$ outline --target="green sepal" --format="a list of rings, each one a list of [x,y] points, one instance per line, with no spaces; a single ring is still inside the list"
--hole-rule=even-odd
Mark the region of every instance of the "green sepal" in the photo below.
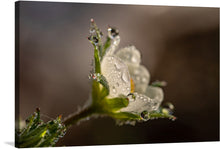
[[[111,44],[111,38],[107,36],[106,42],[104,44],[102,51],[101,60],[102,60],[107,50],[110,46]]]
[[[99,52],[96,45],[94,45],[94,53],[95,67],[95,73],[101,73],[101,67],[99,55]]]
[[[105,97],[109,95],[109,87],[108,83],[106,79],[103,75],[99,75],[101,76],[99,77],[95,80],[93,80],[92,87],[92,98],[94,102],[99,101],[105,98]]]
[[[99,80],[100,85],[101,84],[103,88],[101,89],[101,93],[100,98],[103,99],[107,96],[109,95],[109,87],[108,83],[106,79],[102,74]]]
[[[102,40],[101,41],[102,34],[100,30],[97,26],[94,20],[92,18],[91,20],[91,24],[92,28],[96,29],[95,30],[96,36],[98,40],[98,47],[99,55],[101,56],[102,55],[102,51],[103,47]]]
[[[141,117],[142,115],[142,119],[147,119],[145,120],[151,119],[166,118],[173,120],[177,119],[176,118],[175,116],[169,113],[170,112],[166,110],[168,109],[162,107],[158,107],[160,108],[156,111],[148,112],[146,111],[142,112]]]
[[[151,83],[151,86],[156,87],[163,87],[167,85],[167,82],[163,81],[155,81]]]
[[[135,113],[129,112],[120,112],[116,113],[112,113],[111,116],[116,119],[124,121],[131,120],[133,121],[134,119],[134,121],[139,120],[141,119],[140,115]]]
[[[93,80],[92,85],[92,96],[93,104],[97,104],[95,103],[99,102],[100,98],[100,83],[95,80]]]
[[[172,115],[168,114],[161,113],[155,112],[151,112],[153,113],[149,113],[149,119],[153,119],[162,118],[166,118],[174,120],[176,119],[176,117]]]
[[[116,97],[118,98],[114,98],[108,99],[110,98],[103,99],[105,100],[105,104],[103,105],[106,109],[107,111],[111,111],[111,112],[120,110],[120,109],[128,106],[129,102],[127,98],[125,97]]]

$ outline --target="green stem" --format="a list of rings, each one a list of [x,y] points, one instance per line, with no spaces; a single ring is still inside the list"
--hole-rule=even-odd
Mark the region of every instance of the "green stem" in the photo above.
[[[63,122],[67,128],[74,124],[75,124],[81,120],[86,118],[90,116],[95,113],[95,111],[93,107],[88,107],[79,112],[78,113],[70,114],[68,117],[64,118]]]

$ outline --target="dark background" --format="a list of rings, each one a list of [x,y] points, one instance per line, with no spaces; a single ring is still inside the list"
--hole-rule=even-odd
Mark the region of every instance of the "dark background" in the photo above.
[[[19,78],[19,86],[16,87],[19,92],[19,103],[17,107],[19,110],[19,115],[24,119],[28,116],[33,113],[36,107],[40,107],[44,119],[49,120],[47,116],[54,118],[61,114],[65,117],[69,114],[76,111],[78,106],[82,106],[88,98],[91,86],[87,77],[91,68],[91,61],[93,57],[93,48],[86,38],[89,34],[89,24],[90,18],[94,18],[97,24],[106,36],[108,25],[116,26],[120,31],[121,41],[120,48],[129,45],[134,45],[142,52],[142,64],[146,66],[151,74],[151,81],[158,80],[164,80],[168,82],[168,86],[164,88],[165,96],[164,102],[169,101],[175,105],[175,115],[179,118],[175,121],[164,119],[153,120],[143,123],[139,123],[134,126],[127,125],[123,126],[117,126],[112,118],[98,118],[83,122],[79,125],[73,126],[62,139],[58,142],[57,146],[84,145],[147,143],[176,142],[211,141],[219,140],[219,8],[213,8],[177,7],[161,6],[89,4],[69,3],[27,2],[19,2],[19,15],[17,25],[19,34],[16,42],[19,44],[16,49],[19,60],[17,64],[18,71],[16,73]]]

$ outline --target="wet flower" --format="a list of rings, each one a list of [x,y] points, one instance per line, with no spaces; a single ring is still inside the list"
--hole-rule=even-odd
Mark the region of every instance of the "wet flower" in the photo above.
[[[120,95],[128,96],[129,102],[128,106],[124,108],[120,109],[120,111],[125,112],[133,112],[140,113],[144,111],[149,111],[147,112],[155,111],[158,109],[163,99],[163,90],[159,87],[149,86],[150,76],[149,72],[141,63],[141,55],[139,51],[134,46],[130,46],[117,50],[117,48],[120,42],[120,38],[118,34],[115,38],[113,38],[112,44],[107,51],[101,63],[101,67],[102,73],[105,77],[109,85],[110,92],[109,93],[109,98],[119,97]]]
[[[101,34],[102,33],[95,23],[93,19],[91,21],[91,27],[92,33],[90,32],[89,40],[94,47],[94,66],[89,77],[92,81],[92,88],[91,99],[85,107],[85,111],[89,111],[87,115],[91,115],[91,113],[98,115],[106,115],[116,119],[119,124],[135,124],[136,121],[145,121],[150,119],[165,118],[173,119],[176,118],[172,115],[172,109],[165,109],[160,105],[163,100],[163,91],[160,87],[167,83],[158,81],[150,85],[149,86],[150,78],[150,74],[148,70],[141,63],[141,55],[139,51],[133,46],[129,46],[118,50],[118,46],[120,42],[119,30],[114,28],[109,27],[107,39],[104,44],[102,43]]]

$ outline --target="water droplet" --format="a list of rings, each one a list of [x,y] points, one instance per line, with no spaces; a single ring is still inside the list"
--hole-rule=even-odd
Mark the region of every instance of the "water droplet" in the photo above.
[[[140,74],[139,73],[139,69],[135,69],[134,71],[134,75]]]
[[[103,36],[103,32],[101,30],[100,32],[100,36],[102,37]]]
[[[113,41],[114,50],[114,52],[116,48],[120,42],[120,36],[116,36],[118,37],[115,37]]]
[[[169,115],[173,114],[173,111],[167,108],[162,108],[162,113],[166,114],[164,115]]]
[[[140,114],[141,118],[146,120],[150,118],[149,117],[148,113],[146,113],[145,111]]]
[[[155,102],[153,103],[152,104],[152,110],[157,110],[158,106],[158,104],[159,103]]]
[[[119,30],[118,29],[109,27],[108,30],[108,36],[112,39],[113,39],[117,36],[119,35]]]
[[[178,118],[174,117],[173,116],[172,121],[174,121]]]
[[[91,35],[92,34],[95,33],[95,28],[93,27],[91,27],[89,31]]]
[[[142,79],[143,84],[144,83],[148,80],[144,77]]]
[[[115,63],[114,65],[117,70],[120,70],[122,66],[118,63]]]
[[[165,103],[162,109],[162,113],[172,115],[173,113],[174,108],[173,104],[168,102],[169,103]]]
[[[113,56],[109,56],[109,57],[104,58],[101,65],[102,69],[102,72],[109,84],[111,90],[110,91],[110,96],[112,97],[116,97],[121,94],[123,95],[127,95],[130,91],[130,82],[126,77],[126,73],[130,78],[129,73],[127,67],[121,60]],[[115,87],[115,90],[113,91],[112,85],[113,86]],[[113,62],[110,64],[109,60]],[[125,73],[123,77],[122,76],[123,73]],[[128,88],[129,88],[129,90],[125,89]],[[112,92],[112,96],[111,94]],[[126,82],[127,81],[129,82]]]
[[[132,56],[131,60],[133,63],[137,63],[138,61],[138,59],[134,56]]]
[[[130,91],[130,88],[128,87],[125,89],[128,91]]]
[[[132,93],[129,93],[127,96],[130,102],[132,102],[136,100],[136,96]]]
[[[93,44],[97,44],[98,42],[98,38],[94,36],[89,36],[88,39],[89,40],[93,42],[95,43]]]
[[[119,72],[117,76],[118,76],[119,79],[121,76],[121,72]]]
[[[122,74],[122,80],[125,82],[129,82],[129,76],[128,72],[124,71]]]
[[[125,57],[126,59],[130,59],[130,55],[128,54],[126,54]]]
[[[136,76],[136,80],[139,81],[140,79],[140,77],[138,76]]]
[[[115,94],[116,93],[116,89],[114,85],[112,88],[113,93]]]
[[[163,107],[171,110],[174,110],[174,105],[172,103],[168,102],[166,103],[165,103]]]

